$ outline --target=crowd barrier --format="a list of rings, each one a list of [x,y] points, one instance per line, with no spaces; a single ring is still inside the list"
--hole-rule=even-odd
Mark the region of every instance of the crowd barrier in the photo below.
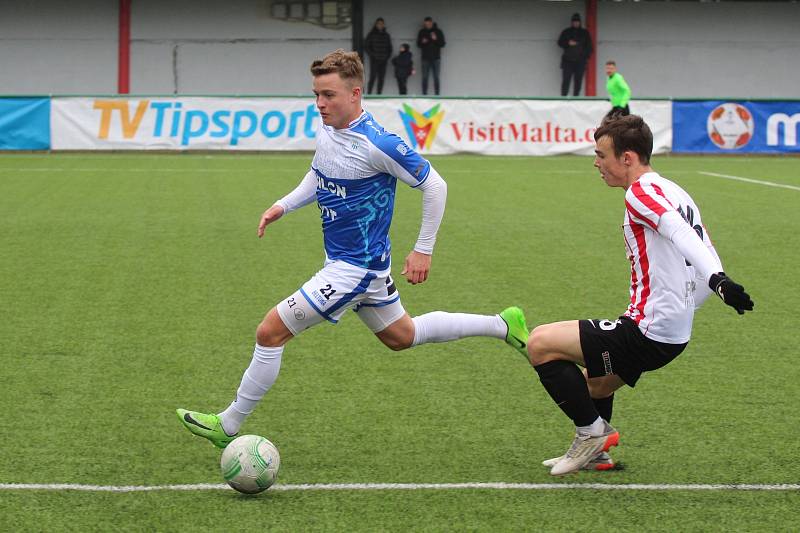
[[[48,150],[51,146],[50,123],[50,98],[37,98],[19,97],[17,98],[0,98],[0,150]]]
[[[16,97],[0,98],[0,150],[255,150],[260,151],[313,150],[320,118],[312,97],[241,97],[115,96],[77,97],[67,96],[46,98]],[[450,98],[435,99],[415,98],[368,98],[363,105],[385,129],[397,133],[418,152],[432,154],[473,153],[489,155],[521,155],[594,154],[593,132],[609,108],[608,102],[596,99],[572,99]],[[630,111],[643,116],[654,132],[654,153],[771,153],[798,152],[797,129],[800,118],[800,101],[711,100],[642,100],[631,100]]]
[[[678,153],[765,153],[800,152],[800,147],[797,142],[797,128],[800,121],[800,101],[674,101],[673,106],[673,142],[672,151]]]

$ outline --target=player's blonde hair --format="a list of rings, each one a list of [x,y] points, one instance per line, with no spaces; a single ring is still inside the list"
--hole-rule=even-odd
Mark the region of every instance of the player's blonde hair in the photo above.
[[[332,73],[337,73],[351,88],[356,86],[363,87],[364,81],[364,69],[363,64],[357,52],[348,52],[341,48],[327,54],[322,60],[318,59],[312,62],[310,70],[314,77]]]

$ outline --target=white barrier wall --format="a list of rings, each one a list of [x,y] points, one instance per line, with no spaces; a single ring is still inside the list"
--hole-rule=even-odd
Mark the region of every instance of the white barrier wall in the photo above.
[[[52,150],[164,149],[173,150],[313,150],[320,119],[313,100],[302,98],[56,98],[52,99],[51,126]],[[366,102],[364,106],[387,131],[399,134],[413,148],[424,154],[447,154],[465,152],[492,155],[521,155],[594,154],[593,133],[595,128],[609,108],[607,103],[598,101],[578,101],[565,105],[563,101],[500,99],[471,100],[453,99],[381,99]],[[665,152],[671,148],[671,101],[633,101],[630,110],[645,117],[654,134],[654,152]]]
[[[29,94],[38,95],[54,93],[114,93],[117,89],[118,1],[102,0],[83,0],[79,2],[61,2],[54,0],[32,0],[23,2],[5,1],[0,3],[0,94]]]
[[[224,2],[213,0],[132,0],[131,21],[131,92],[157,94],[311,94],[310,68],[311,61],[336,48],[351,49],[352,27],[329,29],[303,22],[289,22],[270,17],[270,0],[228,0]]]
[[[598,95],[605,97],[602,62],[615,58],[637,97],[796,97],[800,79],[795,52],[800,48],[800,2],[617,2],[599,1],[598,6]],[[311,60],[336,47],[351,47],[351,28],[332,30],[306,23],[281,21],[270,17],[271,0],[131,0],[131,91],[135,94],[311,94],[308,67]],[[377,16],[384,16],[396,50],[402,42],[410,43],[419,66],[419,51],[414,42],[424,16],[431,15],[445,32],[447,44],[442,57],[442,94],[448,96],[495,96],[548,97],[560,95],[560,50],[555,41],[575,10],[584,14],[584,1],[556,2],[537,0],[405,0],[401,2],[370,0],[364,2],[364,34],[368,32]],[[117,89],[118,0],[34,0],[2,3],[0,14],[0,94],[109,94]],[[391,66],[387,75],[385,94],[398,93]],[[421,72],[408,80],[411,94],[421,93]]]
[[[800,47],[800,2],[747,1],[743,2],[598,2],[598,73],[603,73],[605,60],[614,59],[633,90],[633,96],[707,98],[749,97],[754,98],[797,98],[800,85],[797,52]],[[598,74],[598,95],[605,95],[604,75]]]

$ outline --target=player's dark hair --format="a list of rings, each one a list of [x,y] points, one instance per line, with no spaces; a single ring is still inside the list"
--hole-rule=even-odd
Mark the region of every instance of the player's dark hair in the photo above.
[[[327,54],[322,60],[317,59],[311,63],[310,71],[314,77],[332,73],[338,73],[340,77],[352,87],[363,87],[364,81],[364,69],[363,64],[357,52],[348,52],[341,48]]]
[[[609,60],[604,64],[608,65],[612,65],[616,66],[616,62],[613,60]]]
[[[597,142],[601,137],[608,136],[613,143],[615,156],[619,158],[625,151],[631,151],[637,154],[642,164],[649,164],[653,148],[653,136],[649,127],[639,115],[628,115],[620,117],[609,117],[603,121],[594,134],[594,138]]]

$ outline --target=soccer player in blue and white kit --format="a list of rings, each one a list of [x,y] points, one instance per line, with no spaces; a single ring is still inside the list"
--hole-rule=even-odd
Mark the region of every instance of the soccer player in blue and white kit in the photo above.
[[[325,321],[336,323],[350,308],[393,351],[431,342],[443,342],[471,336],[485,336],[503,339],[526,357],[527,327],[521,309],[512,307],[492,316],[458,313],[434,312],[412,318],[405,311],[390,273],[391,249],[388,233],[392,218],[397,180],[422,192],[422,228],[413,251],[407,255],[401,274],[412,284],[423,283],[428,277],[436,235],[444,212],[447,186],[430,163],[405,144],[399,137],[386,131],[360,106],[363,87],[363,66],[357,54],[339,49],[312,63],[311,70],[318,109],[323,123],[318,131],[316,151],[310,169],[297,188],[263,213],[257,235],[262,237],[267,226],[286,214],[315,201],[320,209],[326,256],[323,268],[294,293],[271,309],[257,328],[253,358],[241,381],[234,401],[218,415],[178,409],[178,416],[186,428],[222,449],[235,437],[245,419],[276,380],[285,344],[306,329]]]
[[[740,314],[753,309],[753,303],[743,287],[727,277],[703,223],[699,209],[688,193],[675,183],[660,176],[650,166],[653,143],[652,132],[640,116],[630,115],[605,121],[595,133],[596,147],[595,165],[608,186],[624,188],[626,209],[622,228],[631,268],[630,304],[624,314],[615,320],[574,320],[541,325],[532,331],[528,344],[530,361],[551,398],[575,424],[576,432],[572,445],[564,455],[544,462],[553,475],[563,475],[581,469],[607,470],[615,466],[606,452],[619,441],[619,434],[610,424],[614,392],[624,385],[634,387],[642,373],[655,370],[669,363],[685,349],[690,338],[695,309],[713,292]],[[583,375],[576,365],[585,367]]]

